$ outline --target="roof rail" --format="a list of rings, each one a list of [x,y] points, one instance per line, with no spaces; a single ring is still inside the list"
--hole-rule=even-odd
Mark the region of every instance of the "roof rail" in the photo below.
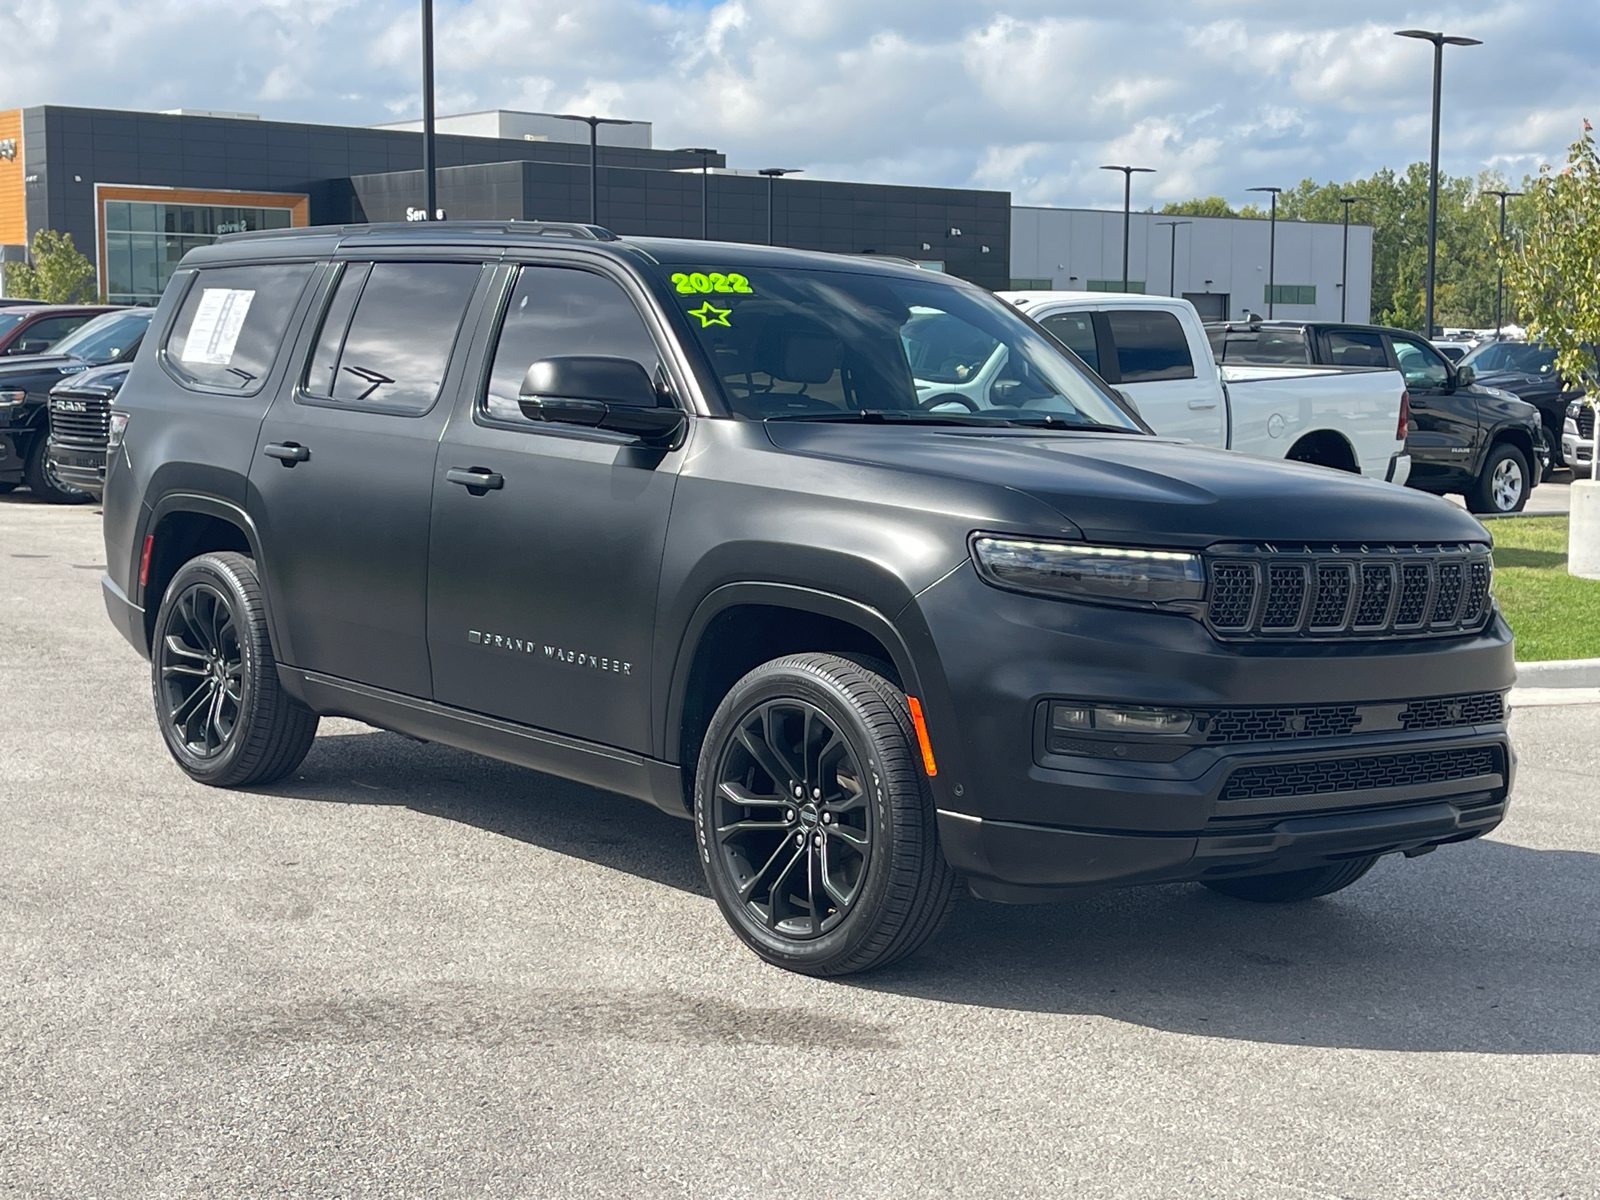
[[[620,241],[619,235],[599,225],[570,222],[548,222],[511,219],[498,221],[388,222],[327,226],[300,226],[266,230],[245,231],[222,235],[217,241],[256,240],[322,234],[349,237],[392,233],[402,229],[419,230],[428,226],[450,233],[512,233],[599,242]]]

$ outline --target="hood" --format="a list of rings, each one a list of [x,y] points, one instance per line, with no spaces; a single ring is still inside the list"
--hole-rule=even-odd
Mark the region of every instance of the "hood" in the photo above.
[[[1090,541],[1195,547],[1226,541],[1393,542],[1488,541],[1486,529],[1465,511],[1432,495],[1325,468],[1266,459],[1148,436],[842,425],[830,423],[770,422],[765,426],[774,444],[791,452],[989,484],[1019,491],[1045,503],[1077,526]]]
[[[69,375],[51,388],[50,395],[89,395],[103,399],[114,398],[131,370],[131,364],[114,364],[106,366],[86,369]]]
[[[1541,375],[1523,372],[1501,370],[1482,373],[1474,372],[1474,385],[1498,388],[1520,396],[1523,392],[1550,391],[1560,390],[1559,380],[1552,375]]]
[[[90,364],[73,356],[40,354],[0,358],[0,379],[22,375],[36,375],[53,371],[62,374],[74,373],[86,369]]]

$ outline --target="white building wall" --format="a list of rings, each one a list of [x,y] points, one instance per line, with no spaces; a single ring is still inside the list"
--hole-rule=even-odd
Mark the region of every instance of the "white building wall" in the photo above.
[[[1270,222],[1258,219],[1190,217],[1135,212],[1129,220],[1129,285],[1153,294],[1218,293],[1228,295],[1227,317],[1237,320],[1248,311],[1267,315],[1265,288],[1268,281]],[[1011,274],[1014,279],[1049,279],[1054,290],[1084,290],[1092,280],[1122,281],[1122,215],[1119,211],[1017,207],[1012,209]],[[1316,304],[1274,304],[1272,316],[1304,319],[1340,320],[1344,229],[1340,224],[1282,221],[1276,222],[1276,284],[1315,286]],[[1345,319],[1363,323],[1370,320],[1372,255],[1372,228],[1354,223],[1349,228],[1349,295]],[[1191,221],[1176,228],[1175,263],[1171,239],[1174,230],[1160,221]]]

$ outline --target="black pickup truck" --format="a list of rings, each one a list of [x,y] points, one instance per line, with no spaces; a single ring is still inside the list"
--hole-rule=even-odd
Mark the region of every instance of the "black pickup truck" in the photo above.
[[[1247,901],[1301,901],[1350,886],[1384,854],[1416,855],[1484,834],[1502,820],[1514,776],[1503,698],[1513,679],[1512,637],[1491,596],[1491,542],[1481,523],[1437,498],[1315,466],[1254,458],[1152,436],[1109,387],[1025,315],[976,286],[881,259],[682,240],[622,239],[592,226],[454,222],[237,234],[190,253],[175,272],[114,408],[127,422],[104,485],[105,599],[114,624],[151,665],[157,725],[180,768],[210,786],[262,787],[298,768],[324,715],[339,714],[638,797],[693,822],[707,885],[736,934],[766,960],[809,974],[843,974],[896,960],[933,936],[965,881],[980,898],[1021,903],[1122,884],[1192,881]],[[928,392],[927,367],[980,352],[993,384],[980,394]]]
[[[1537,409],[1504,390],[1477,384],[1469,364],[1453,365],[1419,334],[1395,328],[1328,322],[1264,321],[1254,318],[1248,321],[1208,324],[1207,331],[1217,363],[1238,363],[1386,367],[1400,371],[1406,382],[1409,410],[1406,450],[1412,459],[1409,486],[1438,494],[1461,493],[1472,512],[1488,514],[1519,512],[1551,463],[1552,443]]]

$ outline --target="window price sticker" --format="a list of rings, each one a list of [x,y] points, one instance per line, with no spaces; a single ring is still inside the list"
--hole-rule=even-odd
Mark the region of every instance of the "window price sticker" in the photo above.
[[[181,360],[190,363],[226,366],[230,364],[243,326],[255,294],[254,289],[232,289],[206,288],[203,292],[184,345]]]

